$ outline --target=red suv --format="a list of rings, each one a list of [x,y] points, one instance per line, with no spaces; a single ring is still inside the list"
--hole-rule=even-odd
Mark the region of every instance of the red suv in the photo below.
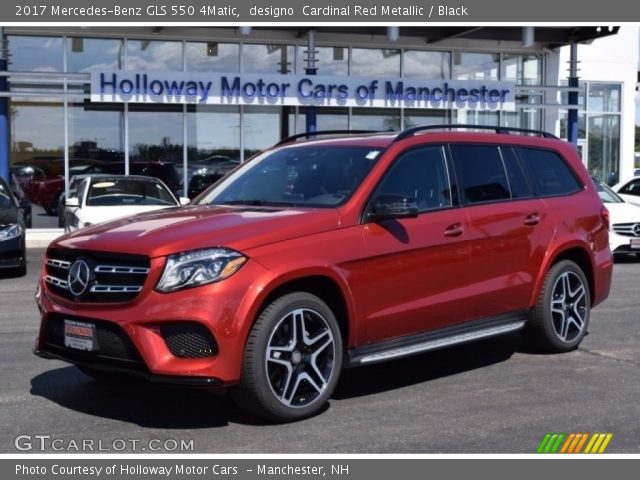
[[[295,420],[316,413],[331,396],[342,368],[374,363],[519,330],[538,348],[561,353],[576,348],[587,331],[590,309],[609,296],[613,260],[608,241],[608,215],[573,146],[546,133],[493,127],[490,133],[459,131],[460,126],[415,127],[403,132],[284,142],[252,159],[199,196],[190,206],[134,216],[79,230],[56,241],[48,248],[36,297],[43,321],[34,352],[43,357],[67,360],[95,378],[121,373],[135,374],[153,381],[230,388],[241,406],[262,417],[279,421]]]

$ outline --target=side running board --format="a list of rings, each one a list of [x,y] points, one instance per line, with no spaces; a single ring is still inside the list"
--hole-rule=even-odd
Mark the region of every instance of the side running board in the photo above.
[[[347,367],[355,367],[413,355],[460,344],[517,331],[524,327],[528,317],[528,310],[485,320],[470,322],[461,325],[432,331],[354,348],[349,350]]]

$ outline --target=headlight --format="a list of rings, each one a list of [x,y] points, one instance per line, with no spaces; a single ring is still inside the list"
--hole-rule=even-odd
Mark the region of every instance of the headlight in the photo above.
[[[4,241],[12,239],[20,236],[23,231],[19,224],[8,224],[0,226],[0,241]]]
[[[247,258],[238,252],[225,248],[212,248],[186,252],[168,256],[164,271],[156,289],[162,292],[170,292],[189,287],[193,287],[219,281],[229,277],[234,273],[246,262]]]

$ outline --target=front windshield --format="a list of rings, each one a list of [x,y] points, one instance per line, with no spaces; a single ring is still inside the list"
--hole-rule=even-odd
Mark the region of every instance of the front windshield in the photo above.
[[[624,201],[612,190],[607,186],[600,182],[593,180],[596,187],[598,194],[603,202],[604,203],[624,203]]]
[[[381,153],[380,149],[365,147],[352,147],[315,145],[286,148],[266,152],[237,170],[211,190],[202,195],[195,203],[200,204],[237,204],[314,206],[321,207],[335,206],[347,200],[370,171]]]
[[[87,197],[86,205],[91,206],[165,205],[167,206],[178,204],[172,194],[159,182],[152,180],[127,177],[115,178],[106,177],[108,178],[97,178],[91,185]]]

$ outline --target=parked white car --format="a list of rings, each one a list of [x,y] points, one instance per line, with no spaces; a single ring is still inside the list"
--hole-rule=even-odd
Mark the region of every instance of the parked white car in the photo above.
[[[640,205],[640,176],[637,176],[632,179],[625,182],[618,183],[612,187],[613,191],[615,192],[627,202],[637,205]]]
[[[640,256],[640,206],[628,202],[603,183],[594,179],[594,182],[599,195],[609,212],[610,216],[610,230],[609,235],[610,247],[614,254],[627,253],[634,253]],[[640,197],[634,197],[639,201]]]
[[[154,177],[117,175],[107,176],[102,175],[98,177],[88,177],[83,180],[78,187],[76,196],[65,200],[67,221],[64,229],[68,232],[99,223],[144,212],[179,206],[188,203],[190,199],[184,198],[178,200],[163,182]]]

